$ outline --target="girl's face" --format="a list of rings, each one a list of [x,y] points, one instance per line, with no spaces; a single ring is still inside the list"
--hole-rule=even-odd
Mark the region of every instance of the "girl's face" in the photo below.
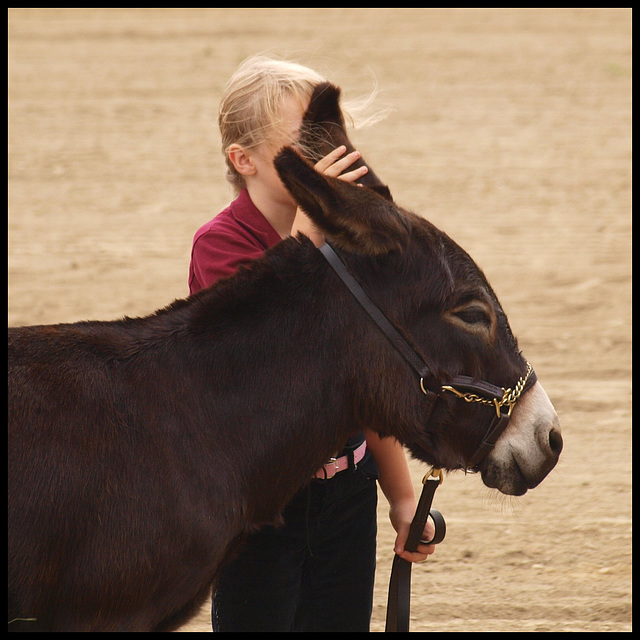
[[[262,143],[253,150],[252,158],[257,170],[255,177],[261,182],[261,187],[268,190],[273,198],[290,206],[296,206],[291,196],[282,183],[273,164],[273,160],[277,154],[284,146],[295,144],[299,134],[306,105],[301,105],[295,97],[289,96],[283,102],[283,111],[284,129],[279,129],[277,134],[273,138]]]

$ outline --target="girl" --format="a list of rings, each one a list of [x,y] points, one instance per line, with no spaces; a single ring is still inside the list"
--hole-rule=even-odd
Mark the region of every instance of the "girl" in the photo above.
[[[223,568],[213,595],[212,623],[215,631],[368,631],[372,608],[376,550],[377,479],[390,504],[390,519],[397,533],[394,551],[411,562],[423,561],[436,547],[422,544],[414,554],[403,549],[417,504],[404,452],[397,440],[378,438],[374,432],[354,435],[336,458],[346,460],[345,469],[336,473],[336,464],[327,464],[284,510],[284,527],[266,527],[251,536],[237,558]],[[324,240],[285,189],[273,165],[274,156],[285,144],[294,145],[314,87],[325,79],[310,68],[291,62],[259,56],[246,60],[228,82],[219,108],[219,124],[229,180],[237,198],[223,211],[197,231],[194,238],[189,273],[190,293],[196,292],[235,272],[239,265],[262,255],[265,250],[291,234],[305,233],[318,247]],[[359,157],[358,151],[345,155],[345,147],[338,147],[315,165],[317,171],[355,183],[367,172],[366,166],[344,173]],[[430,522],[425,529],[425,540],[434,536]]]

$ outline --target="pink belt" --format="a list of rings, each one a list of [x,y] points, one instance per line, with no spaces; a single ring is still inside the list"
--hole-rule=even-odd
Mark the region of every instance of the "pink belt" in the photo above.
[[[321,479],[329,479],[335,476],[339,472],[349,468],[349,456],[347,455],[338,458],[332,458],[316,472],[315,477]],[[353,464],[358,464],[364,457],[366,450],[366,441],[365,441],[353,451]]]

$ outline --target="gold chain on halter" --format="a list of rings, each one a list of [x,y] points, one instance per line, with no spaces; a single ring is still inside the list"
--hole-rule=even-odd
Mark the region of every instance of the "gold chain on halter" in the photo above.
[[[520,378],[513,389],[509,388],[502,388],[503,396],[501,400],[493,399],[489,399],[470,392],[465,393],[459,391],[453,387],[447,385],[442,387],[443,390],[452,392],[457,396],[467,402],[476,402],[487,405],[494,405],[496,409],[496,413],[500,418],[500,408],[507,404],[509,408],[508,415],[510,415],[516,402],[520,397],[533,370],[531,365],[527,362],[527,371],[525,375]]]

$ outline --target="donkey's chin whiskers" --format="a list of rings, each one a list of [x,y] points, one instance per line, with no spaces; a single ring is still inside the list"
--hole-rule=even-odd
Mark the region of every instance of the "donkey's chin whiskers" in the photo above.
[[[484,487],[482,499],[482,507],[490,510],[500,512],[502,515],[511,517],[516,516],[522,512],[524,508],[525,496],[514,496],[505,494],[486,487]]]

